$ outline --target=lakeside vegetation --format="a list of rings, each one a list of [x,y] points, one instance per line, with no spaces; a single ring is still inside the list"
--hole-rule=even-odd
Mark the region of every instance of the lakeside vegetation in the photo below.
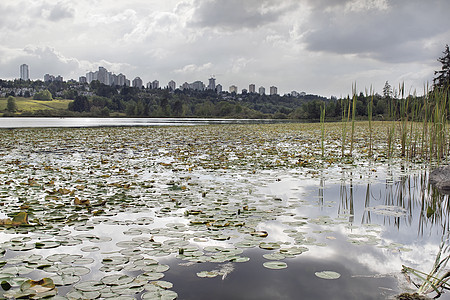
[[[317,95],[298,94],[274,95],[263,95],[245,92],[241,94],[224,92],[218,93],[213,90],[179,90],[142,88],[105,85],[95,80],[88,84],[74,81],[54,81],[50,82],[17,80],[11,81],[0,79],[0,116],[59,116],[104,117],[110,116],[121,117],[171,117],[258,118],[291,119],[313,121],[337,121],[347,119],[382,120],[396,120],[400,117],[403,123],[409,120],[429,120],[431,112],[439,105],[441,114],[448,115],[448,93],[450,82],[450,51],[447,44],[443,56],[437,59],[442,65],[441,70],[436,71],[432,86],[424,88],[423,96],[417,96],[415,91],[407,94],[403,84],[393,88],[386,80],[382,95],[373,92],[372,88],[363,92],[358,91],[355,84],[352,88],[352,95],[338,99],[334,97],[328,98]],[[407,127],[402,127],[403,133]]]

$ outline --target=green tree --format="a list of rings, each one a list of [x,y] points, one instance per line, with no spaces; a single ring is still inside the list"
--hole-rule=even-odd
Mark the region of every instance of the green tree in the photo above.
[[[35,94],[33,98],[35,100],[42,100],[51,101],[53,98],[51,92],[48,90],[44,90]]]
[[[383,89],[383,94],[384,98],[388,99],[389,98],[391,97],[392,93],[391,85],[390,85],[388,81],[386,81]]]
[[[180,101],[179,99],[175,101],[172,107],[172,109],[173,113],[177,116],[181,116],[183,111],[183,105],[181,101],[181,99]]]
[[[17,107],[15,98],[11,96],[9,96],[7,100],[7,111],[11,112],[15,112],[17,111]]]
[[[445,46],[445,50],[443,53],[444,55],[437,60],[442,64],[441,70],[435,72],[436,77],[433,80],[433,84],[435,88],[440,88],[444,89],[449,87],[450,85],[450,52],[448,44]]]
[[[83,112],[89,112],[91,107],[90,103],[87,97],[85,96],[77,96],[74,101],[70,103],[68,108],[72,111]]]

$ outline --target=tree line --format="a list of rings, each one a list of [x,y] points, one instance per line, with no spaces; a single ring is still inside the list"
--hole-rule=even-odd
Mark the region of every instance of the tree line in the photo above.
[[[389,119],[396,115],[401,99],[406,98],[397,90],[393,89],[387,80],[383,89],[383,95],[353,92],[353,96],[340,99],[323,97],[318,95],[261,95],[257,93],[244,93],[240,94],[224,92],[219,94],[212,90],[178,90],[140,88],[125,86],[109,86],[96,81],[90,83],[64,82],[55,81],[51,82],[14,80],[10,81],[0,80],[0,89],[10,91],[6,96],[16,97],[14,90],[20,92],[17,96],[31,97],[30,91],[34,91],[34,99],[48,100],[60,98],[73,100],[69,105],[67,111],[53,112],[38,112],[38,114],[53,114],[80,116],[117,116],[140,117],[185,117],[248,118],[265,118],[311,120],[319,120],[324,112],[326,120],[340,120],[346,113],[351,101],[355,117],[361,119],[365,119],[370,115],[375,119]],[[437,59],[442,65],[441,69],[435,72],[435,76],[430,93],[438,91],[448,99],[450,76],[450,52],[447,44],[443,56]],[[406,99],[411,103],[410,110],[414,103],[422,103],[432,98],[427,95],[420,97],[407,96]],[[7,109],[16,109],[13,99],[8,98]]]

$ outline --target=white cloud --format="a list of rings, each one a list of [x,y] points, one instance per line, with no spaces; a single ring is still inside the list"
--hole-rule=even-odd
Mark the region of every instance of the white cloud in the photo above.
[[[418,0],[233,0],[229,1],[207,0],[172,0],[160,1],[132,0],[124,2],[101,0],[80,0],[75,3],[69,0],[49,1],[44,0],[22,1],[5,0],[1,2],[0,37],[0,78],[15,78],[21,63],[30,63],[31,74],[39,78],[46,73],[61,73],[65,78],[82,76],[91,66],[96,68],[102,63],[112,71],[125,73],[130,78],[139,76],[145,80],[158,78],[161,82],[207,80],[210,74],[217,74],[217,82],[225,86],[246,86],[250,83],[266,86],[276,85],[281,93],[298,90],[329,96],[351,93],[351,83],[356,81],[363,90],[366,85],[382,86],[387,79],[393,84],[402,79],[418,89],[433,78],[433,70],[440,67],[436,60],[450,40],[450,21],[446,15],[450,5],[447,0],[436,0],[433,6]]]
[[[188,74],[194,74],[198,72],[201,72],[206,70],[210,70],[212,66],[212,63],[209,62],[199,66],[194,64],[191,64],[187,65],[180,69],[178,69],[174,71],[175,73]]]

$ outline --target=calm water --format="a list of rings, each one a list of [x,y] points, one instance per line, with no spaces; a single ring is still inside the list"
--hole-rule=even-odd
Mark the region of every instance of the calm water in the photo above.
[[[185,118],[0,118],[0,128],[36,128],[53,127],[57,128],[70,127],[88,127],[133,126],[185,126],[196,125],[219,124],[234,124],[265,123],[286,122],[281,120],[266,120],[260,119],[256,120],[230,119],[217,119]]]
[[[428,168],[405,163],[373,163],[302,168],[270,168],[257,165],[265,161],[269,165],[287,154],[274,154],[273,145],[289,146],[289,154],[297,147],[290,134],[284,139],[270,135],[276,130],[261,134],[252,129],[234,138],[228,132],[238,133],[232,125],[225,133],[221,126],[200,128],[194,132],[188,127],[178,128],[156,126],[152,128],[61,128],[3,130],[2,147],[0,151],[0,194],[2,219],[28,207],[33,217],[43,223],[37,231],[2,228],[0,235],[1,249],[6,249],[2,260],[11,262],[0,268],[0,274],[11,272],[37,280],[45,276],[56,276],[49,270],[35,269],[29,274],[15,267],[26,265],[29,272],[29,255],[40,255],[44,258],[56,254],[80,255],[93,261],[82,265],[89,273],[80,275],[79,281],[98,281],[111,274],[123,274],[133,278],[144,272],[137,267],[146,259],[154,259],[170,269],[163,271],[163,280],[171,283],[179,299],[386,299],[410,288],[401,272],[402,265],[429,272],[449,225],[448,197],[438,193],[428,186]],[[260,249],[261,242],[274,243],[281,249],[304,248],[305,252],[280,259],[288,268],[275,270],[263,266],[269,259],[263,255],[279,253],[278,249]],[[213,247],[242,250],[238,257],[250,260],[241,262],[228,258],[221,261]],[[74,203],[76,197],[94,204],[106,201],[99,216],[92,213],[98,207],[88,208]],[[315,274],[322,271],[332,271],[341,274],[338,279],[321,279]],[[194,263],[179,253],[181,249],[195,249]],[[70,285],[58,287],[59,295],[63,296],[75,289]],[[204,270],[217,273],[215,278],[200,278],[198,274]],[[56,247],[44,249],[33,245],[61,241]],[[257,238],[250,234],[252,230],[268,232],[267,238]],[[140,299],[143,292],[124,294],[129,299]],[[243,138],[253,133],[258,135],[250,143]],[[107,263],[111,258],[127,260],[117,264]],[[251,247],[243,246],[243,242],[253,242]],[[426,215],[430,205],[434,214]],[[450,295],[444,294],[440,299],[450,299]]]

